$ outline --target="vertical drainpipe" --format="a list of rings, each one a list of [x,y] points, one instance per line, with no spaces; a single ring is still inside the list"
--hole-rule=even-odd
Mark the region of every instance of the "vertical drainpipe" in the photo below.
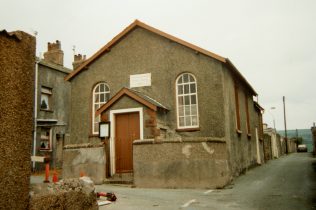
[[[34,123],[33,134],[33,150],[32,155],[35,156],[36,154],[36,149],[37,127],[37,104],[38,96],[37,98],[38,86],[38,63],[40,62],[40,58],[37,58],[36,61],[35,70],[35,74],[34,97],[34,120],[33,125]],[[32,164],[33,170],[34,171],[35,169],[35,162],[34,160]]]

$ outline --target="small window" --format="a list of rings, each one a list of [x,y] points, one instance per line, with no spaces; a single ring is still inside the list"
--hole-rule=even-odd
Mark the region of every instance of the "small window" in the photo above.
[[[40,150],[51,150],[51,128],[46,128],[42,127],[41,129],[40,142]]]
[[[247,133],[248,135],[251,134],[250,119],[249,111],[248,100],[247,95],[245,95],[245,101],[246,115],[246,119]]]
[[[184,73],[179,76],[176,81],[176,86],[177,108],[177,124],[178,128],[182,129],[183,128],[196,128],[199,126],[198,113],[198,106],[197,89],[197,85],[195,77],[191,74],[187,73]]]
[[[259,123],[258,121],[259,127],[259,139],[263,139],[264,138],[263,125],[263,120],[261,111],[259,111],[258,114],[258,119]]]
[[[97,135],[99,132],[99,128],[100,116],[96,116],[95,118],[95,112],[104,104],[109,100],[110,94],[110,90],[106,83],[103,82],[96,85],[93,90],[93,94],[92,111],[92,133]]]
[[[41,89],[41,102],[40,106],[41,110],[51,110],[51,104],[52,90],[51,88],[43,87]]]
[[[241,130],[240,116],[239,103],[239,97],[238,93],[239,89],[236,83],[234,84],[235,98],[235,102],[236,118],[236,128],[239,133]]]

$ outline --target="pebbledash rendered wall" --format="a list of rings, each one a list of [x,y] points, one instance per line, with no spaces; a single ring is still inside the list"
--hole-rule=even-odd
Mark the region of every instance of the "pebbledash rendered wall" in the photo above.
[[[198,54],[194,51],[158,35],[141,28],[136,28],[117,44],[112,48],[110,52],[99,57],[96,61],[91,64],[87,70],[83,71],[71,79],[71,106],[70,126],[71,134],[69,144],[88,143],[97,143],[101,140],[91,134],[91,111],[92,89],[96,83],[103,81],[107,83],[110,89],[110,97],[114,96],[116,93],[124,87],[129,87],[129,75],[151,73],[151,86],[147,87],[140,87],[135,89],[153,98],[170,109],[166,119],[171,132],[169,137],[173,139],[172,133],[173,133],[177,136],[224,137],[223,104],[221,73],[222,66],[220,62],[213,59],[202,54]],[[175,81],[178,75],[185,72],[191,73],[196,76],[197,83],[200,120],[201,130],[193,132],[183,132],[175,133],[177,127],[176,122],[175,95]]]
[[[259,131],[259,126],[258,110],[256,110],[252,94],[242,81],[228,70],[227,68],[223,68],[222,75],[223,73],[223,88],[224,104],[223,102],[225,117],[224,116],[225,128],[225,138],[227,145],[229,165],[230,167],[232,177],[238,176],[250,168],[258,164],[263,158],[263,148],[262,141],[257,136],[256,131]],[[238,95],[240,119],[240,131],[237,132],[237,127],[235,95],[235,90],[234,85],[238,86]],[[248,131],[247,127],[246,104],[247,100],[249,115],[250,131]],[[260,157],[257,156],[258,152]]]
[[[72,145],[75,144],[79,146],[88,143],[94,145],[100,144],[100,138],[91,134],[91,111],[92,89],[97,82],[105,81],[108,85],[110,89],[110,97],[112,97],[120,90],[124,87],[129,87],[129,76],[136,74],[151,73],[151,86],[138,88],[135,89],[153,98],[167,107],[171,108],[166,118],[168,129],[168,137],[172,139],[183,136],[188,137],[216,137],[224,135],[223,113],[222,103],[221,77],[220,73],[222,66],[219,62],[202,54],[198,54],[194,51],[151,32],[141,28],[136,28],[117,44],[112,48],[110,52],[100,57],[88,67],[89,68],[71,79],[70,140],[64,143]],[[197,80],[200,119],[201,129],[194,132],[175,132],[176,128],[175,89],[175,81],[178,75],[185,72],[189,72],[195,75]],[[64,149],[64,161],[68,162],[66,153],[70,150]],[[206,87],[208,91],[203,91]]]
[[[209,181],[212,173],[213,181],[208,186],[222,186],[240,173],[257,164],[258,160],[257,153],[262,156],[262,143],[256,140],[256,128],[258,128],[258,120],[252,97],[252,93],[248,86],[241,80],[239,75],[233,75],[231,70],[219,61],[142,28],[135,28],[110,49],[107,53],[100,56],[83,71],[71,79],[72,99],[71,105],[70,128],[71,132],[69,144],[99,144],[100,139],[91,134],[91,105],[92,89],[95,84],[102,81],[107,83],[111,91],[110,98],[123,87],[129,87],[129,75],[151,73],[151,87],[140,87],[136,89],[156,100],[168,108],[168,112],[165,117],[165,127],[167,135],[162,144],[149,144],[145,142],[133,145],[134,155],[134,180],[137,186],[149,186],[150,176],[157,181],[158,177],[153,171],[166,172],[159,177],[166,177],[170,175],[172,166],[177,162],[181,164],[178,168],[178,172],[174,171],[175,175],[187,173],[186,165],[197,167],[195,173],[203,172],[202,178]],[[197,83],[199,118],[200,129],[192,132],[182,131],[177,130],[175,88],[175,83],[177,76],[185,72],[191,73],[196,77]],[[242,134],[236,133],[236,112],[234,90],[234,80],[239,83],[241,123]],[[189,185],[177,183],[173,184],[174,180],[162,178],[160,183],[165,183],[167,187],[175,186],[192,187],[192,182],[183,181]],[[247,98],[250,116],[251,129],[248,134],[246,130],[245,98]],[[187,159],[182,152],[183,148],[188,148],[187,143],[183,143],[189,138],[191,148],[194,152]],[[160,157],[166,157],[157,161],[148,151],[152,151]],[[214,154],[208,154],[204,148],[214,149]],[[213,139],[223,141],[220,143],[213,143]],[[203,164],[210,161],[204,171]],[[152,160],[151,166],[145,159]],[[195,181],[196,186],[200,186],[199,181]],[[174,148],[168,151],[164,148]],[[218,173],[212,170],[220,170]],[[219,155],[217,150],[222,151]],[[201,142],[201,138],[206,140]],[[164,165],[163,169],[158,169]]]
[[[228,184],[231,180],[231,175],[227,155],[226,143],[222,140],[209,138],[194,138],[190,140],[184,139],[181,141],[170,141],[164,140],[158,142],[154,140],[139,140],[134,142],[133,147],[134,177],[134,182],[135,186],[140,187],[169,188],[221,188]]]
[[[33,102],[34,84],[35,62],[35,47],[36,41],[34,37],[23,32],[18,31],[11,33],[4,31],[0,31],[0,135],[0,189],[0,209],[28,209],[29,199],[29,188],[31,168],[31,150],[33,123]]]

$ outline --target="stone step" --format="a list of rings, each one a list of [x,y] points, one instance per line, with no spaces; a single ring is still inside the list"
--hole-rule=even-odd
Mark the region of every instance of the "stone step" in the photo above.
[[[119,174],[115,174],[111,177],[105,179],[104,182],[106,184],[133,184],[133,173],[123,173]]]

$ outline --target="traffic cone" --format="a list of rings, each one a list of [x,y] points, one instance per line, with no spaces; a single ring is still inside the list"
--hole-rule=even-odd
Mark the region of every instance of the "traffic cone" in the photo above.
[[[53,178],[52,179],[53,183],[59,182],[58,181],[58,175],[55,169],[53,173]]]
[[[80,177],[86,176],[85,175],[85,173],[81,171],[80,173]]]

